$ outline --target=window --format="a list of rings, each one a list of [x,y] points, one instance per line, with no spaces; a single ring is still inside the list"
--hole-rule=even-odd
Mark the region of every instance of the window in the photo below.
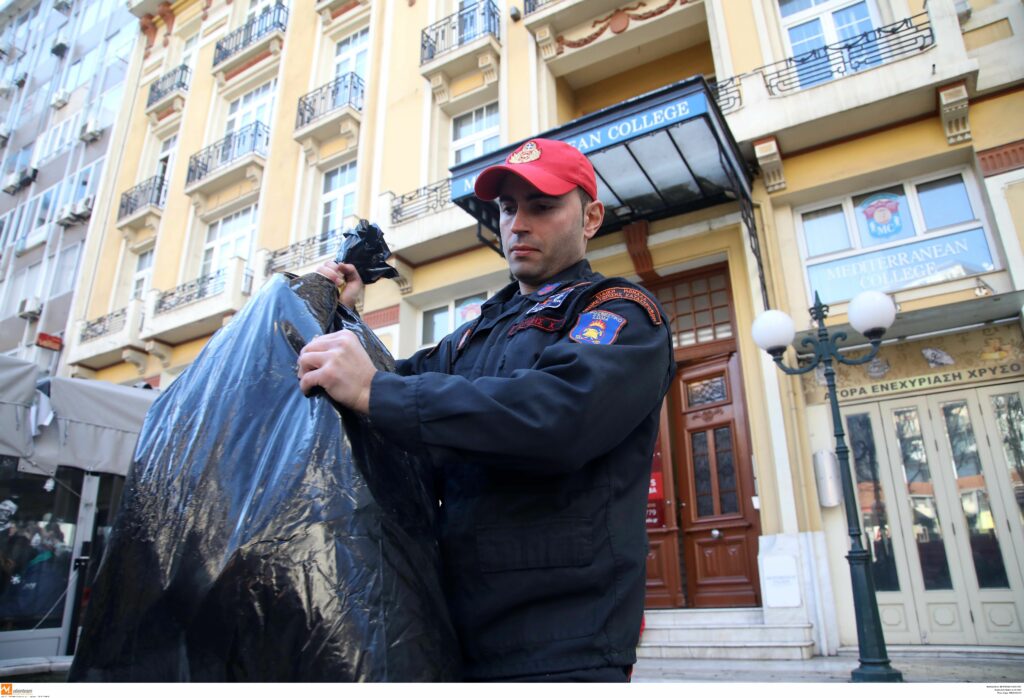
[[[51,220],[58,200],[59,190],[59,186],[49,189],[41,194],[39,198],[39,205],[35,212],[35,218],[32,228],[38,228],[47,225]]]
[[[16,315],[20,301],[30,296],[37,296],[39,291],[37,287],[43,262],[38,262],[17,272],[8,286],[8,293],[1,316],[5,318]]]
[[[443,306],[423,311],[423,321],[421,339],[422,346],[435,344],[458,327],[480,315],[482,303],[487,299],[487,293],[478,293],[473,295],[459,298]]]
[[[157,162],[155,175],[166,181],[170,175],[177,143],[177,135],[175,134],[166,139],[161,142],[160,151]]]
[[[368,27],[346,37],[337,43],[335,57],[335,77],[354,72],[362,78],[366,78],[366,67],[368,48]]]
[[[212,223],[208,229],[203,254],[200,276],[205,277],[222,271],[226,268],[231,258],[238,257],[248,260],[251,256],[257,215],[257,206],[252,205]]]
[[[831,80],[835,77],[877,65],[880,61],[877,46],[872,42],[864,42],[843,50],[809,54],[825,46],[846,42],[872,30],[876,25],[874,8],[867,0],[779,0],[779,7],[785,32],[797,70],[801,87],[807,87]]]
[[[229,134],[245,126],[255,122],[260,122],[269,127],[272,112],[276,87],[276,80],[272,80],[234,100],[230,103],[225,133]]]
[[[458,116],[453,119],[452,144],[453,164],[457,165],[497,149],[500,144],[498,103],[495,102]]]
[[[61,197],[61,203],[75,203],[80,201],[87,196],[94,195],[101,177],[102,171],[102,159],[92,164],[81,169],[77,174],[68,190],[66,197]]]
[[[973,182],[966,171],[938,176],[934,175],[898,182],[797,211],[803,255],[807,263],[809,291],[819,291],[825,303],[848,300],[862,290],[894,291],[984,273],[995,268],[987,233],[983,224]]]
[[[131,290],[131,299],[142,299],[144,295],[150,288],[152,269],[154,254],[154,249],[152,248],[137,255],[135,272],[133,276]]]
[[[321,233],[324,234],[341,229],[344,218],[355,215],[357,163],[353,160],[325,173],[323,178],[322,197],[322,214]]]
[[[51,295],[56,296],[73,291],[80,256],[81,244],[76,243],[62,249],[57,262]]]
[[[194,67],[195,59],[197,52],[199,34],[196,33],[186,39],[183,46],[180,64],[187,66],[191,71]]]

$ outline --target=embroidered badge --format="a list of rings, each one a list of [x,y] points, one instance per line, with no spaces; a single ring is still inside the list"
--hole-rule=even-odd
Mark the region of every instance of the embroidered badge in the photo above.
[[[562,291],[536,304],[528,310],[526,314],[533,314],[545,309],[560,307],[568,296],[572,293],[573,287]]]
[[[579,316],[576,324],[569,334],[570,338],[579,343],[609,345],[615,342],[620,331],[626,325],[627,321],[625,317],[606,311],[597,310],[583,313]]]
[[[522,164],[535,161],[541,157],[542,152],[534,141],[529,141],[518,149],[512,152],[505,161],[509,164]]]
[[[464,346],[467,342],[471,335],[473,330],[472,326],[465,330],[461,337],[457,347],[456,351],[461,351]]]
[[[510,337],[522,330],[533,328],[548,332],[556,332],[564,326],[565,322],[565,317],[558,318],[539,316],[531,316],[524,319],[513,325],[508,332],[508,336]]]
[[[622,299],[631,301],[640,305],[645,309],[653,324],[662,325],[662,317],[655,303],[644,293],[638,289],[626,287],[613,287],[599,292],[584,310],[585,313],[608,301]]]
[[[545,285],[538,289],[537,294],[542,296],[546,295],[554,290],[559,287],[559,283],[550,283]]]

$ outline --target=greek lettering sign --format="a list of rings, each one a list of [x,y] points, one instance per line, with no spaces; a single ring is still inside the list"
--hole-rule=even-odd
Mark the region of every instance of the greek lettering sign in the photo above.
[[[635,138],[693,118],[707,112],[706,98],[702,92],[683,97],[634,114],[628,115],[585,131],[560,138],[565,142],[571,144],[585,154],[631,140]],[[451,197],[453,201],[473,194],[478,171],[451,181]]]
[[[983,231],[981,228],[923,240],[896,247],[808,266],[808,275],[811,289],[818,292],[825,304],[849,300],[864,290],[895,291],[983,273],[994,269],[994,263]],[[893,218],[888,218],[888,224],[893,225]]]

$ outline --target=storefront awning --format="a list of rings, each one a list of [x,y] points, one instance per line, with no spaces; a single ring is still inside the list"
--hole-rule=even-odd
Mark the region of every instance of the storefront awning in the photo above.
[[[19,458],[19,470],[49,475],[55,474],[58,465],[75,467],[91,472],[126,475],[145,416],[158,391],[133,388],[101,382],[57,377],[48,378],[48,395],[37,388],[38,369],[34,364],[7,357],[0,357],[0,454]]]
[[[606,221],[598,235],[613,231],[634,220],[652,221],[736,200],[749,228],[753,229],[750,199],[751,172],[742,159],[737,146],[703,77],[695,77],[595,112],[536,136],[569,142],[591,158],[597,174],[599,198],[606,204]],[[498,235],[498,212],[495,203],[479,201],[472,192],[476,177],[485,167],[503,162],[508,154],[520,146],[523,141],[452,168],[451,200]]]

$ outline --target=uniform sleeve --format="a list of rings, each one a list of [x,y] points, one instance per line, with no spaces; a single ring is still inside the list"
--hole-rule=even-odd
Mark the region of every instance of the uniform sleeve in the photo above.
[[[627,319],[613,344],[579,344],[567,335],[544,349],[532,367],[514,371],[509,377],[483,377],[473,380],[460,376],[429,372],[413,376],[377,373],[371,387],[370,418],[378,429],[410,450],[440,448],[454,450],[500,467],[553,473],[572,471],[620,443],[662,401],[672,374],[671,346],[665,324],[654,325],[641,306],[625,299],[604,303],[599,308]]]
[[[400,359],[395,361],[395,374],[402,376],[412,376],[427,372],[435,371],[439,370],[438,363],[438,347],[431,347],[417,352],[407,359]]]

